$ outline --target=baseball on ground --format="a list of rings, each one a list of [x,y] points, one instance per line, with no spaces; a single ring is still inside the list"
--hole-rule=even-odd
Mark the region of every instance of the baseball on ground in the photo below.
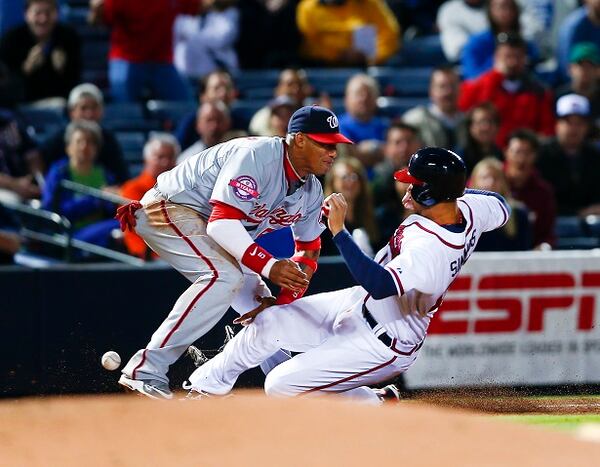
[[[118,353],[114,351],[109,351],[102,355],[101,362],[103,367],[108,370],[115,370],[119,368],[121,363],[121,359]]]

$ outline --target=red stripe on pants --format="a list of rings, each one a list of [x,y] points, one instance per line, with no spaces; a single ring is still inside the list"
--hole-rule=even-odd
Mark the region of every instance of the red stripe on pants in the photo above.
[[[215,283],[219,276],[218,271],[206,256],[203,255],[189,238],[181,232],[181,230],[173,223],[168,214],[165,201],[161,201],[161,211],[167,223],[180,238],[181,238],[189,245],[193,252],[207,264],[213,273],[213,276],[210,281],[194,298],[187,307],[182,315],[178,320],[175,325],[163,340],[159,348],[163,348],[176,330],[177,330],[203,294]],[[145,363],[147,348],[143,353],[141,361],[132,372],[132,378],[135,378],[135,372]]]

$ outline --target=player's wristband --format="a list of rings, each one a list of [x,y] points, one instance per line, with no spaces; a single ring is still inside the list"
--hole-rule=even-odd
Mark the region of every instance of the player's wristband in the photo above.
[[[304,256],[292,256],[291,260],[297,263],[301,263],[306,265],[311,268],[313,272],[316,272],[318,265],[317,261],[306,257]]]
[[[252,243],[246,250],[243,255],[241,260],[242,264],[246,266],[264,277],[268,278],[271,268],[276,261],[271,254],[256,243]]]
[[[286,288],[282,288],[276,299],[275,304],[280,305],[288,304],[299,298],[303,296],[306,290],[306,288],[299,291],[293,291]]]

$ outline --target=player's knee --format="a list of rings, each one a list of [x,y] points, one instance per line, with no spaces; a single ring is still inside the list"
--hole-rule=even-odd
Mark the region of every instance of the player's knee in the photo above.
[[[244,278],[242,272],[237,268],[232,267],[222,270],[219,274],[219,279],[228,285],[230,289],[227,293],[236,294],[240,290],[243,285]]]
[[[296,393],[285,377],[285,373],[281,371],[281,364],[266,375],[264,386],[265,393],[269,396],[284,397],[292,396]]]

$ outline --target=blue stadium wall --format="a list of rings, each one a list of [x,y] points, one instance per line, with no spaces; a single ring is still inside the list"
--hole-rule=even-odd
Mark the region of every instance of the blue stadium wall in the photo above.
[[[172,305],[188,284],[184,278],[167,266],[154,264],[141,269],[112,265],[84,265],[55,267],[47,269],[31,269],[16,267],[0,268],[0,327],[2,334],[0,349],[0,396],[9,397],[36,394],[58,394],[112,392],[120,390],[116,382],[120,372],[109,372],[100,366],[100,356],[108,350],[116,350],[125,361],[138,349],[145,345],[153,332],[166,316]],[[308,293],[327,291],[352,285],[353,281],[344,265],[336,260],[331,261],[323,260]],[[224,325],[231,323],[236,314],[230,309],[221,322],[196,344],[202,349],[218,349],[224,340]],[[177,387],[194,368],[190,359],[183,358],[171,368],[170,376],[173,386]],[[239,384],[247,386],[259,386],[263,379],[260,370],[253,370],[242,377]]]

